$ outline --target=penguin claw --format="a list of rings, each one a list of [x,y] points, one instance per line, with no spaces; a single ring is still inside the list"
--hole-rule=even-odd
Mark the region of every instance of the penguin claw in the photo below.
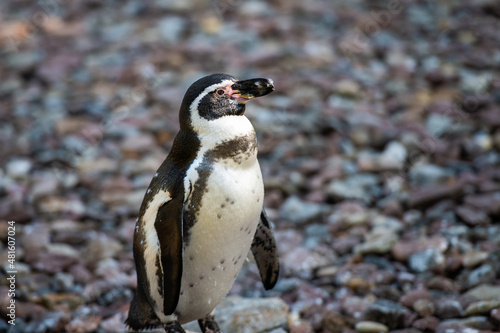
[[[199,319],[198,321],[200,328],[203,333],[222,333],[222,332],[219,327],[217,322],[215,320],[213,315],[209,315],[203,319]]]
[[[166,333],[186,333],[185,331],[177,321],[175,321],[173,322],[167,323],[164,327]]]

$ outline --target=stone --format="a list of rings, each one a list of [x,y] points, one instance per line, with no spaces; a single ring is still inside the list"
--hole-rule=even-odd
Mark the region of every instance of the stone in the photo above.
[[[124,323],[125,318],[121,313],[117,313],[112,316],[108,318],[101,321],[99,327],[98,332],[125,332],[128,330],[127,329]]]
[[[236,296],[230,296],[221,302],[216,309],[215,313],[215,317],[223,331],[227,333],[247,333],[262,332],[281,327],[287,328],[287,321],[288,307],[284,301],[278,298],[266,298],[262,299],[256,298],[243,298]]]
[[[174,43],[178,41],[185,27],[186,23],[185,19],[181,17],[177,16],[169,16],[162,19],[158,22],[158,29],[160,34],[164,41],[170,43]]]
[[[423,331],[428,331],[435,332],[437,326],[439,325],[440,321],[438,318],[432,316],[429,316],[415,320],[412,324],[413,327]]]
[[[452,177],[452,173],[448,170],[433,164],[427,164],[421,163],[413,166],[410,170],[409,176],[412,183],[418,186],[424,186],[440,184],[444,184]]]
[[[356,97],[359,93],[360,89],[358,83],[352,80],[348,79],[345,79],[338,81],[333,88],[336,93],[342,96],[347,97]]]
[[[392,255],[399,261],[405,261],[409,259],[409,257],[415,253],[429,249],[437,249],[441,252],[444,252],[448,247],[448,241],[444,238],[440,236],[433,236],[429,238],[420,238],[416,240],[411,240],[403,239],[399,241],[393,246],[392,251]]]
[[[56,273],[67,269],[75,264],[79,260],[75,258],[62,255],[46,253],[47,252],[41,252],[36,258],[36,260],[32,263],[32,267],[36,268],[38,270],[47,272],[52,273]]]
[[[99,315],[90,315],[88,316],[75,318],[65,326],[66,331],[71,332],[82,333],[95,331],[98,327],[102,319]]]
[[[85,299],[82,295],[75,293],[47,293],[42,296],[42,302],[48,309],[52,310],[56,309],[61,305],[66,305],[73,310],[84,303]]]
[[[421,289],[413,289],[408,291],[400,298],[399,302],[403,305],[409,308],[412,308],[415,302],[419,300],[425,299],[426,300],[430,300],[432,299],[432,295],[428,290],[424,288],[419,288]]]
[[[383,254],[391,252],[392,247],[398,238],[395,234],[388,232],[376,235],[371,237],[367,236],[368,239],[364,242],[355,246],[354,249],[354,253],[363,255],[368,254]]]
[[[290,251],[283,253],[280,259],[282,263],[282,267],[284,272],[288,274],[298,274],[303,277],[307,277],[311,274],[313,270],[326,265],[331,264],[332,258],[328,258],[328,256],[322,255],[310,250],[303,246],[297,246],[297,247],[290,250]]]
[[[487,225],[490,223],[490,219],[486,213],[482,210],[478,210],[468,206],[458,206],[455,210],[458,217],[469,226]]]
[[[380,169],[385,170],[389,170],[398,169],[402,168],[407,157],[407,152],[406,147],[397,141],[392,141],[388,143],[385,149],[380,156],[378,161]]]
[[[381,234],[386,233],[392,233],[397,234],[403,230],[403,226],[402,222],[398,219],[393,217],[381,215],[377,214],[372,220],[372,233],[377,233]]]
[[[371,321],[360,321],[362,322],[358,322],[355,326],[356,331],[362,333],[377,333],[384,332],[382,333],[388,332],[389,328],[385,325],[377,322]]]
[[[354,199],[362,201],[367,204],[371,202],[373,197],[373,192],[376,188],[379,181],[378,177],[376,175],[367,173],[360,173],[348,177],[343,180],[334,180],[326,188],[327,193],[336,199],[343,200]]]
[[[370,307],[371,307],[375,300],[373,296],[369,295],[365,297],[354,296],[346,297],[342,302],[342,312],[355,319],[362,318],[363,314],[367,312]]]
[[[466,253],[463,257],[463,261],[462,262],[464,267],[466,268],[470,268],[478,266],[478,265],[483,263],[488,257],[488,252],[480,251],[471,251]]]
[[[491,310],[490,315],[493,318],[498,322],[500,323],[500,308],[495,309]]]
[[[325,331],[333,333],[342,333],[346,330],[352,327],[351,320],[347,317],[341,314],[331,311],[327,311],[323,317],[321,324],[321,328]]]
[[[383,299],[378,299],[369,307],[364,316],[366,320],[373,321],[386,325],[390,329],[402,328],[404,324],[404,318],[407,310],[399,304],[395,302]]]
[[[446,199],[458,197],[457,196],[461,193],[463,186],[461,183],[457,183],[453,185],[431,185],[421,188],[415,190],[411,192],[408,198],[408,203],[409,207],[413,209],[420,208],[425,208]]]
[[[475,269],[469,273],[467,280],[467,284],[469,288],[474,287],[481,284],[494,282],[493,281],[495,280],[496,276],[495,270],[493,268],[490,264],[485,264]]]
[[[495,193],[479,194],[474,194],[466,195],[463,200],[465,204],[474,208],[480,211],[486,212],[490,215],[496,215],[500,214],[500,193],[496,192]]]
[[[500,308],[500,299],[498,300],[492,300],[480,301],[469,304],[469,305],[465,310],[464,315],[467,316],[484,315],[488,314],[491,310],[498,308]]]
[[[426,120],[426,127],[430,134],[435,135],[433,136],[439,137],[446,133],[449,133],[454,126],[454,120],[449,117],[445,115],[441,114],[431,113]]]
[[[446,292],[456,293],[460,290],[458,283],[454,280],[442,276],[437,275],[433,277],[426,283],[426,288],[438,290]]]
[[[494,328],[493,324],[489,321],[487,317],[477,316],[460,319],[451,319],[443,321],[436,327],[436,333],[446,333],[450,332],[463,333],[470,333],[474,332],[479,333],[479,332],[475,330],[486,331],[492,331]]]
[[[89,242],[86,248],[85,253],[85,259],[93,265],[96,265],[100,260],[108,258],[113,257],[123,249],[123,245],[115,239],[109,237],[102,233],[94,235],[93,239]]]
[[[7,161],[5,168],[7,176],[8,176],[15,179],[19,179],[26,178],[32,167],[32,161],[29,159],[21,158],[11,159],[8,163]]]
[[[413,303],[413,308],[420,316],[425,317],[431,316],[435,313],[435,308],[434,304],[431,300],[425,299],[419,299]]]
[[[471,297],[477,300],[484,300],[482,301],[491,300],[499,300],[500,298],[500,286],[489,284],[481,284],[467,291],[464,295],[464,296]]]
[[[122,22],[107,26],[102,29],[102,34],[105,40],[109,42],[119,42],[125,40],[132,34],[134,29],[134,25],[129,22]]]
[[[317,219],[323,214],[328,212],[329,208],[327,205],[303,201],[296,196],[292,196],[288,197],[281,207],[280,212],[280,218],[291,222],[295,224],[300,225]]]
[[[441,251],[437,249],[431,248],[412,254],[408,260],[408,263],[411,270],[415,272],[420,273],[443,268],[445,263],[445,258]]]
[[[441,298],[435,302],[436,308],[436,316],[443,319],[462,317],[463,313],[463,309],[461,303],[457,299],[449,298]]]

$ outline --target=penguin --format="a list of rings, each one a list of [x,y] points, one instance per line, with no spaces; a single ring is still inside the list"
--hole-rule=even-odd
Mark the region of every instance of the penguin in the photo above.
[[[228,74],[212,74],[196,81],[188,89],[182,101],[179,113],[180,130],[175,137],[170,152],[155,174],[144,196],[134,232],[133,251],[137,275],[137,285],[125,324],[134,331],[162,326],[167,333],[185,332],[180,325],[197,319],[202,332],[222,332],[214,318],[215,307],[225,298],[236,278],[250,250],[254,256],[263,285],[266,290],[273,288],[277,281],[279,273],[278,254],[269,219],[263,207],[264,189],[261,171],[257,158],[257,140],[254,128],[244,113],[246,104],[251,99],[271,93],[275,89],[272,79],[259,78],[240,81]]]

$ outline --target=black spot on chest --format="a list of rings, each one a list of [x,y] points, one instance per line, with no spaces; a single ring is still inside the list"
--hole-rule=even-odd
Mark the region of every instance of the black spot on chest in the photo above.
[[[196,222],[199,211],[202,207],[201,206],[203,195],[208,195],[207,190],[208,181],[213,171],[214,163],[224,159],[232,159],[237,163],[241,163],[242,160],[251,156],[256,153],[257,147],[257,140],[254,132],[247,135],[238,137],[234,139],[222,142],[213,149],[204,153],[202,161],[196,169],[199,177],[193,186],[189,203],[184,213],[184,241],[189,242],[189,231]],[[228,200],[228,202],[234,203],[234,201]]]
[[[257,147],[257,141],[255,133],[252,133],[247,135],[238,137],[232,140],[226,141],[218,145],[212,150],[206,153],[207,157],[214,160],[227,159],[231,158],[234,159],[247,158],[256,153]]]

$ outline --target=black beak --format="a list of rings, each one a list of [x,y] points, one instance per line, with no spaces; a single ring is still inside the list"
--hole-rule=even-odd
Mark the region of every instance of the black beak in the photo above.
[[[235,99],[240,103],[244,103],[247,101],[256,97],[264,96],[274,91],[274,85],[272,79],[259,78],[255,78],[257,79],[252,79],[239,81],[235,82],[231,87],[232,91],[231,97]]]

